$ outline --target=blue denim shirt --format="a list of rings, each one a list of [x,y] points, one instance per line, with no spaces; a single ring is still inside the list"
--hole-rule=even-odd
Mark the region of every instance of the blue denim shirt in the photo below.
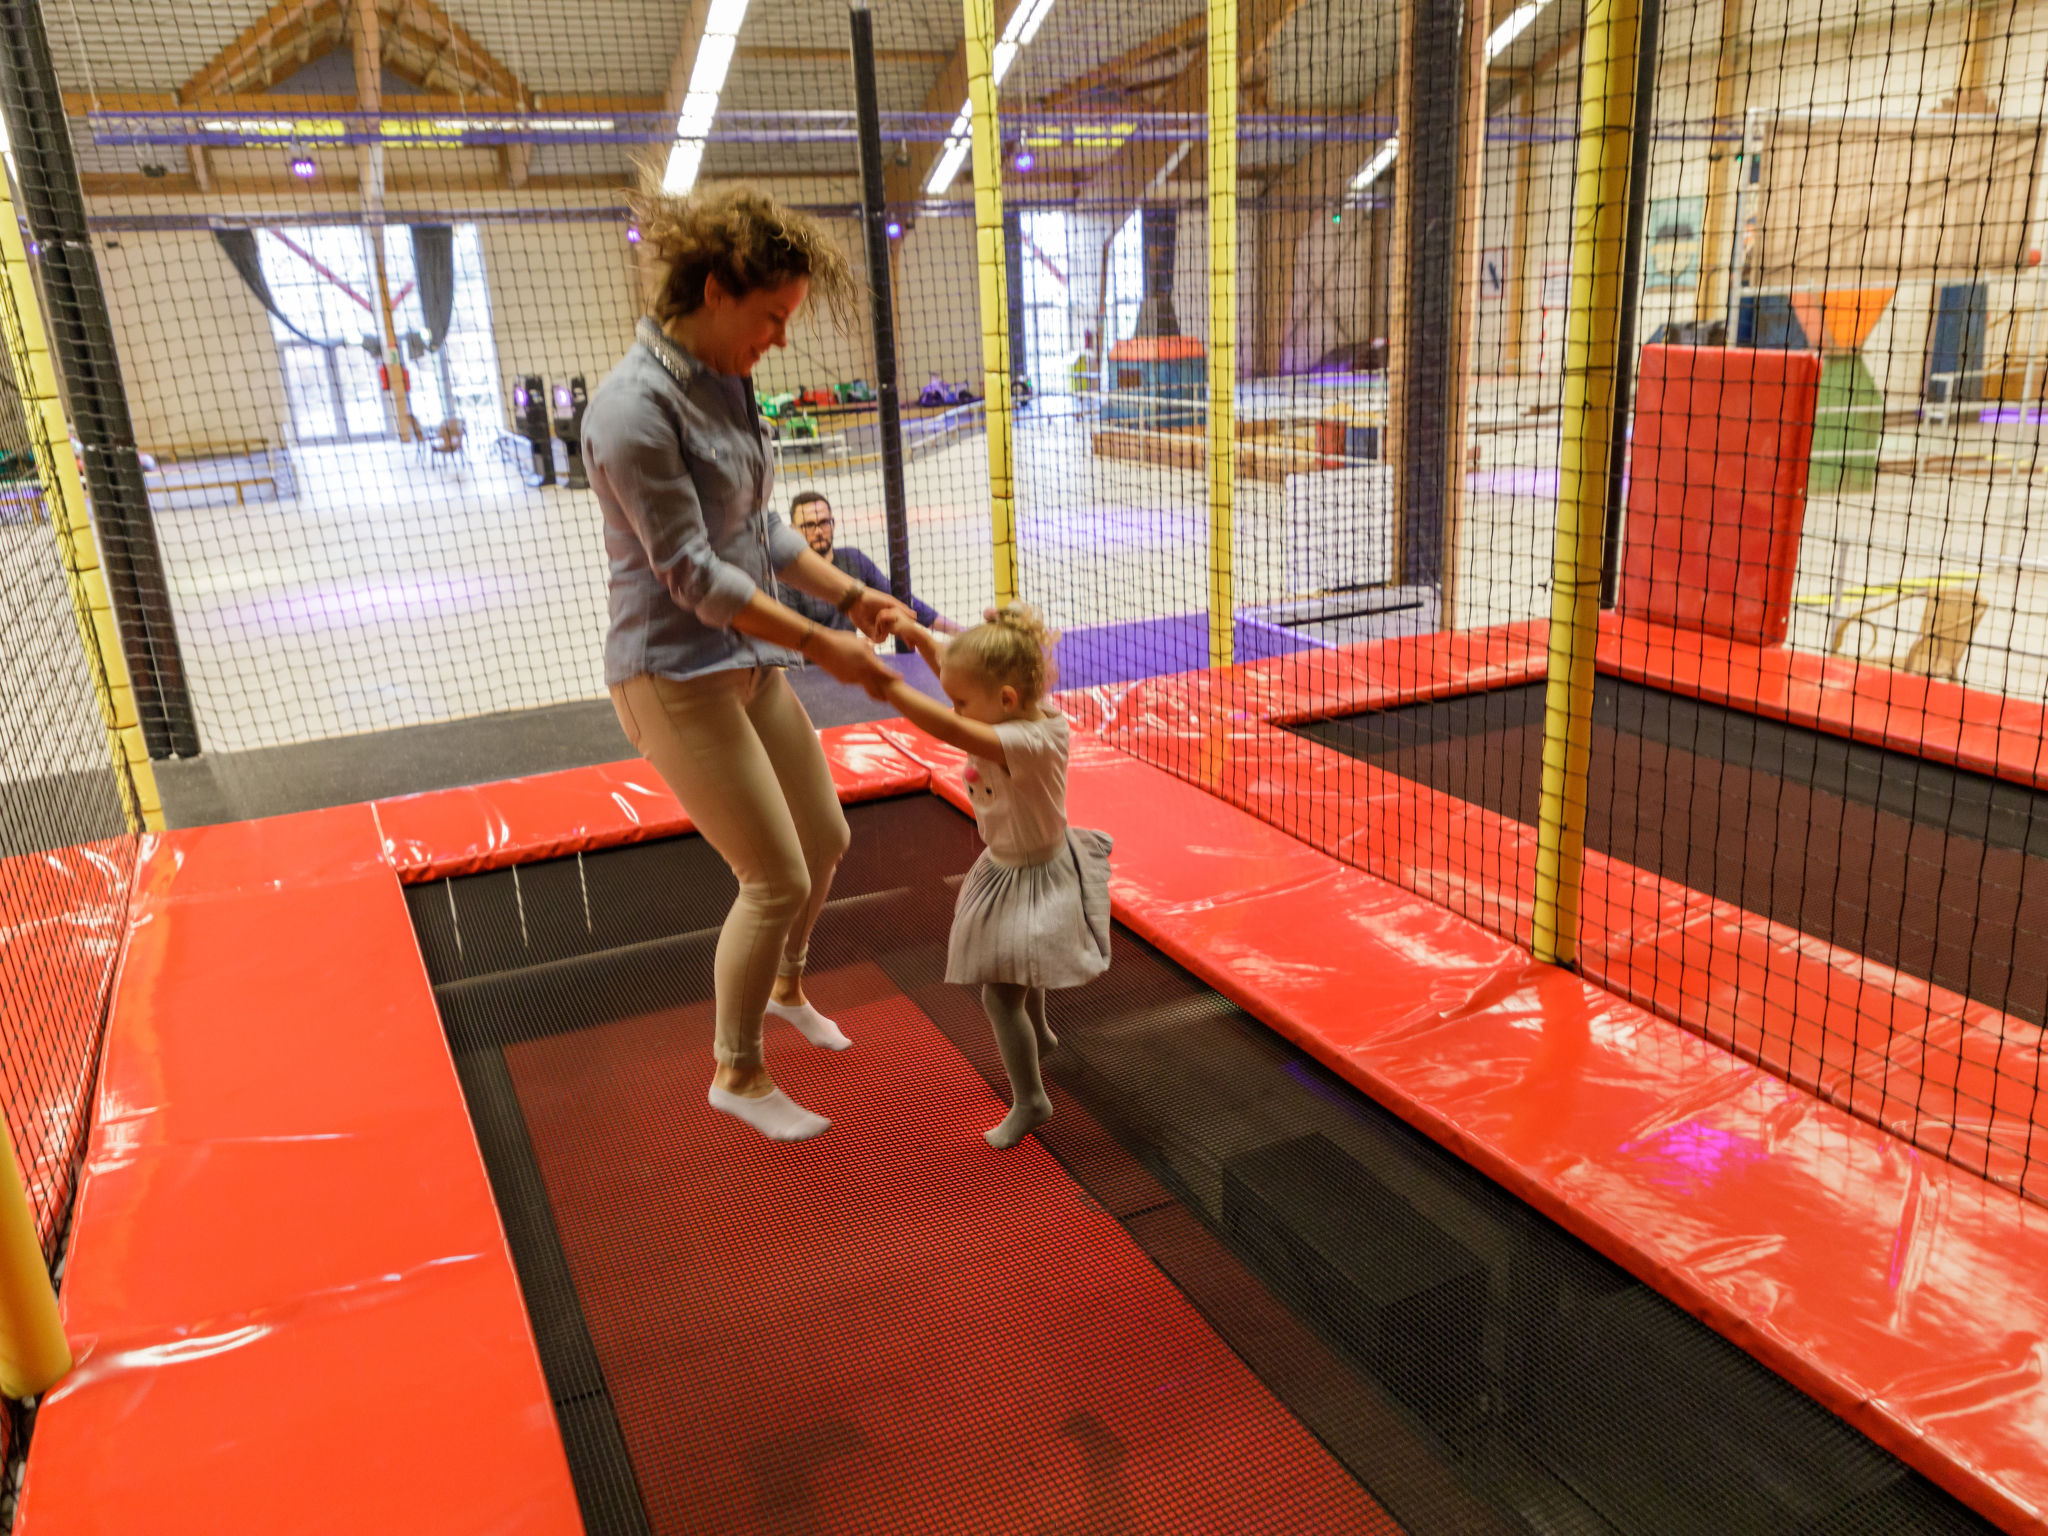
[[[591,396],[583,424],[583,451],[588,475],[603,514],[608,570],[609,629],[604,656],[607,686],[647,673],[679,680],[727,669],[801,664],[794,652],[735,631],[730,624],[756,589],[775,595],[774,574],[804,553],[806,540],[769,507],[775,469],[767,428],[754,407],[749,380],[715,373],[642,318],[634,346]]]

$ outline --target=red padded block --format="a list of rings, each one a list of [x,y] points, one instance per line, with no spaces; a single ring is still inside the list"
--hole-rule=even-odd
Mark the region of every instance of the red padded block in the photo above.
[[[136,841],[124,838],[0,859],[0,1090],[17,1159],[45,1249],[68,1201],[87,1128],[98,1030],[114,978],[136,852]]]
[[[1801,528],[1820,367],[1816,355],[1771,350],[1652,346],[1642,348],[1636,396],[1620,596],[1620,608],[1627,614],[1766,645],[1782,644],[1787,631]]]
[[[1597,657],[1600,670],[1693,697],[2048,790],[2048,709],[2037,703],[1832,656],[1760,646],[1609,613],[1603,615]]]
[[[44,1399],[17,1527],[25,1536],[254,1534],[300,1536],[386,1531],[564,1536],[583,1529],[524,1307],[404,902],[367,805],[145,838],[115,995],[61,1306],[78,1368]]]
[[[690,819],[646,760],[633,758],[621,762],[378,801],[372,805],[390,860],[404,882],[418,883],[688,832]],[[871,725],[831,728],[819,734],[841,799],[850,803],[923,789],[925,773],[898,751]]]
[[[1896,1138],[1575,976],[1533,963],[1514,946],[1426,900],[1322,857],[1201,791],[1136,764],[1075,774],[1070,785],[1071,816],[1115,835],[1117,916],[1354,1083],[1705,1320],[1952,1492],[2012,1531],[2048,1532],[2048,1389],[2038,1360],[2048,1331],[2048,1213]]]

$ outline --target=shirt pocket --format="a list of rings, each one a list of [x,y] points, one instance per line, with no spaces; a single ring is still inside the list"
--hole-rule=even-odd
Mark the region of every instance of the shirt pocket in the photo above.
[[[682,428],[682,447],[685,464],[697,495],[707,534],[714,547],[722,549],[750,520],[754,473],[739,445],[744,440],[704,422],[685,418]]]

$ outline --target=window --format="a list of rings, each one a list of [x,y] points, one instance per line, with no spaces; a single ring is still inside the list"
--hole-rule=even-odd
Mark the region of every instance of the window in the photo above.
[[[1065,393],[1071,388],[1067,358],[1074,349],[1070,320],[1070,287],[1069,219],[1065,211],[1027,211],[1021,215],[1025,373],[1038,393]]]
[[[390,397],[380,385],[381,329],[369,231],[359,226],[266,228],[257,247],[278,314],[271,323],[298,438],[307,442],[359,441],[393,436]],[[388,225],[385,237],[386,274],[392,296],[394,324],[408,357],[410,414],[428,430],[455,416],[482,430],[501,420],[487,283],[478,228],[466,223],[455,227],[453,242],[454,290],[448,334],[439,350],[411,359],[406,337],[424,338],[426,323],[417,287],[411,238],[405,226]]]

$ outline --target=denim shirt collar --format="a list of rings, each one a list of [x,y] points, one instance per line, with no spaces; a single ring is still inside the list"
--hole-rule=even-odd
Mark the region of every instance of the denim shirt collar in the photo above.
[[[645,346],[679,385],[687,389],[698,375],[704,371],[704,365],[670,338],[652,317],[643,315],[636,324],[636,338],[641,345]]]

